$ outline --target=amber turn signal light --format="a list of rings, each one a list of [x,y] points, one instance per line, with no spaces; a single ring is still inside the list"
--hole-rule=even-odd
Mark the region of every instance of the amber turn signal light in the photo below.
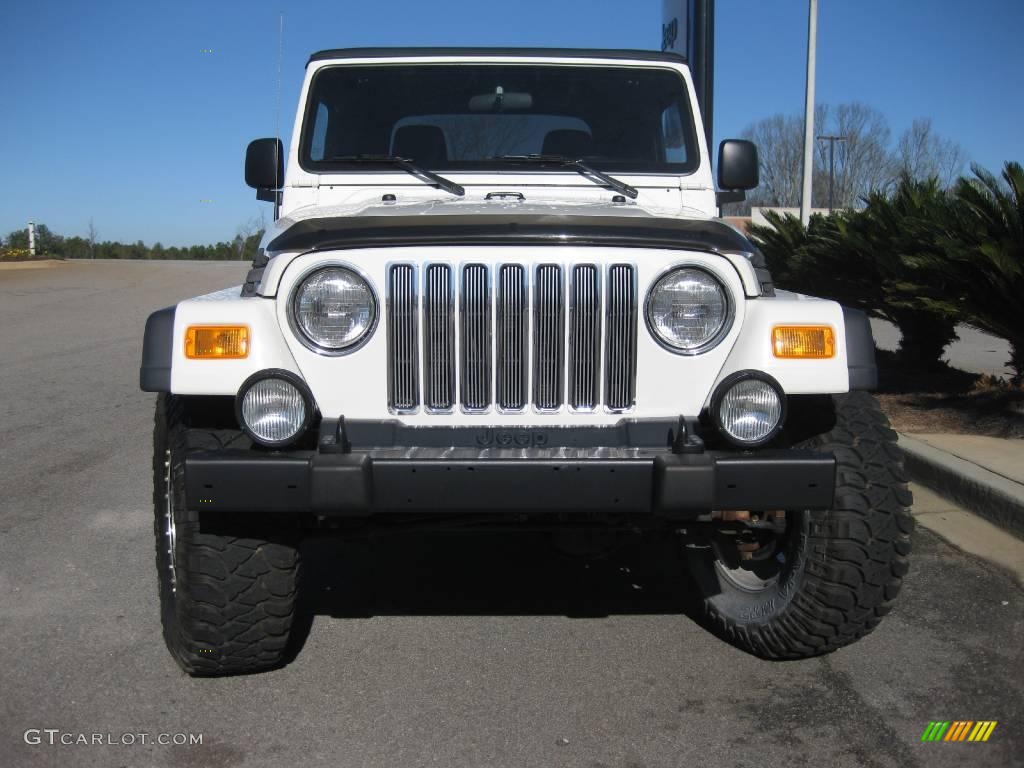
[[[185,342],[185,354],[188,359],[238,359],[247,358],[249,351],[249,330],[247,326],[189,326],[186,331]]]
[[[820,359],[831,358],[835,356],[835,335],[833,329],[828,326],[775,326],[772,331],[772,342],[774,355],[778,358],[799,359]]]

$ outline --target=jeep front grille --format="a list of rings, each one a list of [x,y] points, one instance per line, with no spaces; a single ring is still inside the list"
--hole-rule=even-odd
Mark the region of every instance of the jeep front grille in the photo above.
[[[557,264],[540,264],[531,271],[519,264],[488,265],[473,263],[456,268],[447,264],[430,264],[421,269],[405,263],[389,266],[387,285],[388,393],[390,410],[400,413],[416,412],[421,401],[429,413],[451,412],[457,404],[466,412],[484,413],[496,405],[501,412],[520,412],[530,405],[540,412],[555,412],[567,404],[573,411],[590,411],[603,405],[610,411],[627,411],[635,405],[637,302],[636,268],[627,264],[616,264],[604,269],[592,264],[575,265],[568,270]],[[422,282],[422,308],[417,305],[419,278]],[[419,367],[422,346],[422,373]]]

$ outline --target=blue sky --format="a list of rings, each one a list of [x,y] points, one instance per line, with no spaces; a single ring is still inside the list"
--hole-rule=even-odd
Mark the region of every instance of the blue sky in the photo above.
[[[231,239],[239,224],[270,207],[257,202],[242,180],[243,152],[249,139],[274,133],[278,13],[286,12],[280,130],[288,137],[307,54],[322,48],[373,45],[514,45],[639,48],[660,48],[661,0],[520,0],[516,2],[395,0],[273,3],[258,0],[183,2],[35,2],[7,3],[0,32],[0,141],[5,157],[0,205],[0,235],[36,219],[62,235],[84,235],[91,216],[102,239],[181,245]],[[937,132],[962,144],[970,159],[997,171],[1006,159],[1024,160],[1024,48],[1019,39],[1024,20],[1022,0],[855,0],[820,0],[817,100],[834,103],[859,99],[886,114],[895,138],[916,117],[932,117]],[[807,0],[717,0],[716,140],[739,133],[750,121],[777,113],[802,113]]]

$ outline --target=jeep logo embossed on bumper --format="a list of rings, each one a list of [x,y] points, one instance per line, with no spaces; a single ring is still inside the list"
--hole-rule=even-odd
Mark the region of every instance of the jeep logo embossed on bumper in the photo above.
[[[548,436],[544,431],[538,430],[512,429],[507,430],[499,429],[484,429],[476,437],[476,444],[482,448],[496,447],[501,448],[517,448],[544,447],[548,445],[549,440]]]

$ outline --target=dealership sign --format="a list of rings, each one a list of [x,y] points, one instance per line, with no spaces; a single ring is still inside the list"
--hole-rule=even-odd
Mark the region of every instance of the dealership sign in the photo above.
[[[661,50],[681,54],[689,59],[689,54],[692,50],[692,30],[693,4],[692,0],[662,0],[662,33]]]

